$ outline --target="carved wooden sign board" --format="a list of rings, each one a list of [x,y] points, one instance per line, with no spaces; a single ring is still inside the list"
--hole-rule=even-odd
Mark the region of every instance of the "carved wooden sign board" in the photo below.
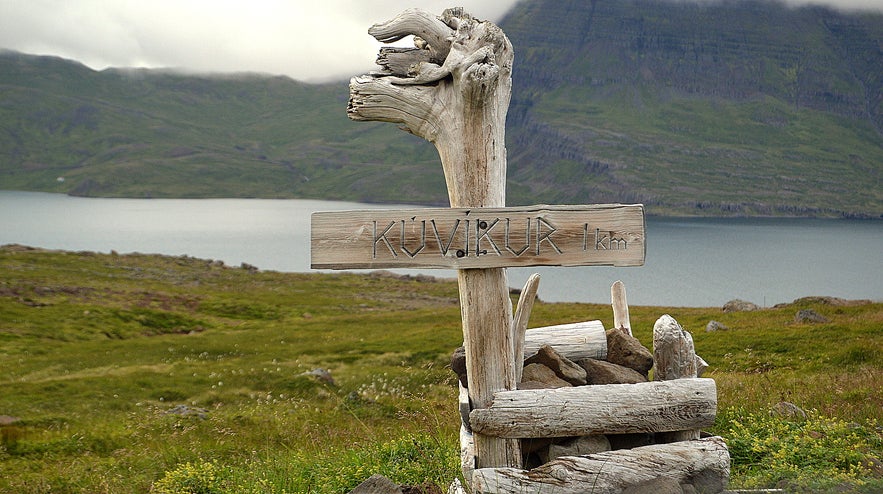
[[[347,269],[434,268],[461,269],[530,266],[642,266],[645,256],[644,210],[642,205],[603,205],[510,207],[506,208],[444,208],[319,212],[313,214],[311,220],[311,267],[315,269]]]

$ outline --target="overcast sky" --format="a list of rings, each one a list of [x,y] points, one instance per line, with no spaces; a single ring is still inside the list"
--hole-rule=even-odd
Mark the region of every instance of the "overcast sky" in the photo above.
[[[438,14],[451,5],[462,6],[475,17],[496,22],[517,0],[137,0],[0,0],[0,47],[32,54],[51,55],[77,60],[95,69],[114,67],[182,68],[198,72],[260,72],[285,75],[305,81],[344,79],[372,70],[379,45],[366,32],[372,24],[390,19],[407,8],[416,7]],[[883,11],[883,0],[790,0],[794,3],[823,2],[829,5]]]

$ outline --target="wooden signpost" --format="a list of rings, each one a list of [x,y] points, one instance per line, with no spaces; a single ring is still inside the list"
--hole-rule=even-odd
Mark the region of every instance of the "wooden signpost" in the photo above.
[[[451,208],[325,212],[312,214],[311,266],[318,269],[439,268],[457,269],[464,343],[467,386],[461,389],[461,411],[473,421],[473,432],[461,430],[464,475],[475,492],[508,492],[508,482],[519,484],[515,492],[533,492],[531,476],[523,474],[520,438],[603,432],[612,423],[601,415],[617,409],[622,417],[614,432],[636,432],[656,430],[690,431],[713,421],[716,393],[712,380],[692,379],[590,390],[550,390],[516,391],[525,355],[547,344],[544,330],[525,333],[540,276],[532,275],[523,288],[514,316],[505,268],[517,266],[641,266],[646,255],[643,205],[617,205],[505,207],[505,121],[511,94],[512,46],[501,30],[490,22],[476,20],[458,7],[436,16],[414,8],[369,29],[369,33],[383,43],[414,35],[415,48],[382,47],[377,61],[383,70],[351,79],[348,115],[353,120],[389,122],[436,145],[444,171]],[[547,328],[556,335],[569,335],[579,341],[557,344],[563,354],[595,358],[607,354],[603,325],[595,321]],[[698,461],[676,466],[689,473],[706,459],[703,447],[720,457],[720,446],[704,444],[688,446],[674,456],[697,455]],[[613,301],[617,328],[630,333],[624,288],[615,286]],[[629,461],[614,458],[609,465],[623,463],[613,482],[642,482],[656,474],[649,472],[627,472]],[[583,492],[584,482],[578,477],[553,492]],[[550,483],[560,483],[555,478],[538,482],[536,492],[545,492]],[[651,454],[671,456],[667,448]]]
[[[311,233],[311,266],[315,269],[441,268],[460,269],[526,266],[571,266],[592,265],[641,266],[644,262],[644,213],[642,205],[597,205],[593,206],[540,206],[513,208],[466,208],[321,212],[313,213]]]

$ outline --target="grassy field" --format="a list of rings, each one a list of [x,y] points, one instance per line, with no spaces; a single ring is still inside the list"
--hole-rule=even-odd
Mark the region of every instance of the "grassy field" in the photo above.
[[[456,284],[450,281],[392,277],[379,274],[297,274],[255,271],[188,257],[51,252],[6,246],[0,252],[0,425],[0,493],[197,492],[201,493],[346,492],[375,472],[406,485],[446,486],[459,472],[455,378],[448,367],[450,353],[462,342]],[[713,431],[726,439],[732,455],[733,487],[784,487],[797,492],[879,492],[883,487],[883,388],[883,303],[834,305],[809,298],[787,306],[751,312],[723,313],[719,308],[631,307],[631,319],[637,337],[649,347],[653,322],[667,312],[693,333],[697,350],[711,365],[706,375],[718,383],[719,415]],[[534,308],[531,326],[595,319],[613,325],[609,305],[539,303]],[[808,412],[807,418],[771,418],[768,408],[781,401],[793,402]],[[799,308],[811,308],[831,320],[821,324],[796,324],[793,317]],[[333,384],[307,374],[316,367],[330,370]],[[731,329],[707,334],[703,329],[713,318]]]

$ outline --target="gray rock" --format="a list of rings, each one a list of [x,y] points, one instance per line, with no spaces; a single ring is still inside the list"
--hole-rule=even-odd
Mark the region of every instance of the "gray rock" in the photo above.
[[[542,364],[533,363],[525,366],[522,375],[522,383],[533,382],[538,383],[542,383],[544,389],[549,389],[565,387],[573,387],[570,383],[558,377],[554,371]],[[531,389],[529,388],[521,388],[524,389]]]
[[[724,304],[722,308],[723,312],[733,312],[752,311],[760,309],[756,304],[746,301],[738,299],[734,299]]]
[[[796,418],[799,419],[805,419],[807,416],[805,411],[798,406],[790,402],[782,401],[772,406],[770,410],[770,414],[777,417],[788,419]]]
[[[611,450],[611,444],[605,435],[589,435],[575,438],[559,444],[551,444],[548,449],[548,457],[543,459],[545,463],[563,456],[576,456],[587,455]]]
[[[706,326],[706,332],[725,331],[731,329],[723,324],[715,320],[711,320]]]
[[[827,318],[819,314],[811,309],[801,309],[796,313],[795,318],[795,323],[826,323],[830,321]]]
[[[329,370],[321,368],[317,368],[299,375],[304,376],[313,377],[320,382],[333,386],[336,384]]]
[[[170,415],[177,415],[185,417],[194,417],[202,420],[206,420],[209,412],[207,409],[180,404],[166,411],[165,414]]]
[[[451,358],[451,367],[453,372],[457,375],[461,385],[468,388],[465,348],[461,346],[454,351]]]
[[[349,494],[403,494],[401,487],[393,482],[389,479],[379,474],[374,474],[351,491]]]
[[[649,371],[653,366],[653,357],[651,352],[646,348],[635,338],[617,329],[606,330],[608,350],[607,348],[607,361],[614,364],[630,368],[647,377]]]
[[[619,365],[604,361],[592,359],[579,360],[579,364],[586,372],[586,380],[587,384],[597,385],[610,384],[630,384],[642,382],[647,382],[647,378],[643,375],[633,369]]]
[[[535,381],[527,381],[521,380],[523,381],[517,384],[517,389],[520,390],[543,389],[550,389],[550,386],[541,382]]]
[[[558,353],[551,346],[545,345],[538,350],[538,352],[524,361],[524,365],[537,364],[541,364],[554,371],[557,376],[575,386],[586,384],[586,370]]]

